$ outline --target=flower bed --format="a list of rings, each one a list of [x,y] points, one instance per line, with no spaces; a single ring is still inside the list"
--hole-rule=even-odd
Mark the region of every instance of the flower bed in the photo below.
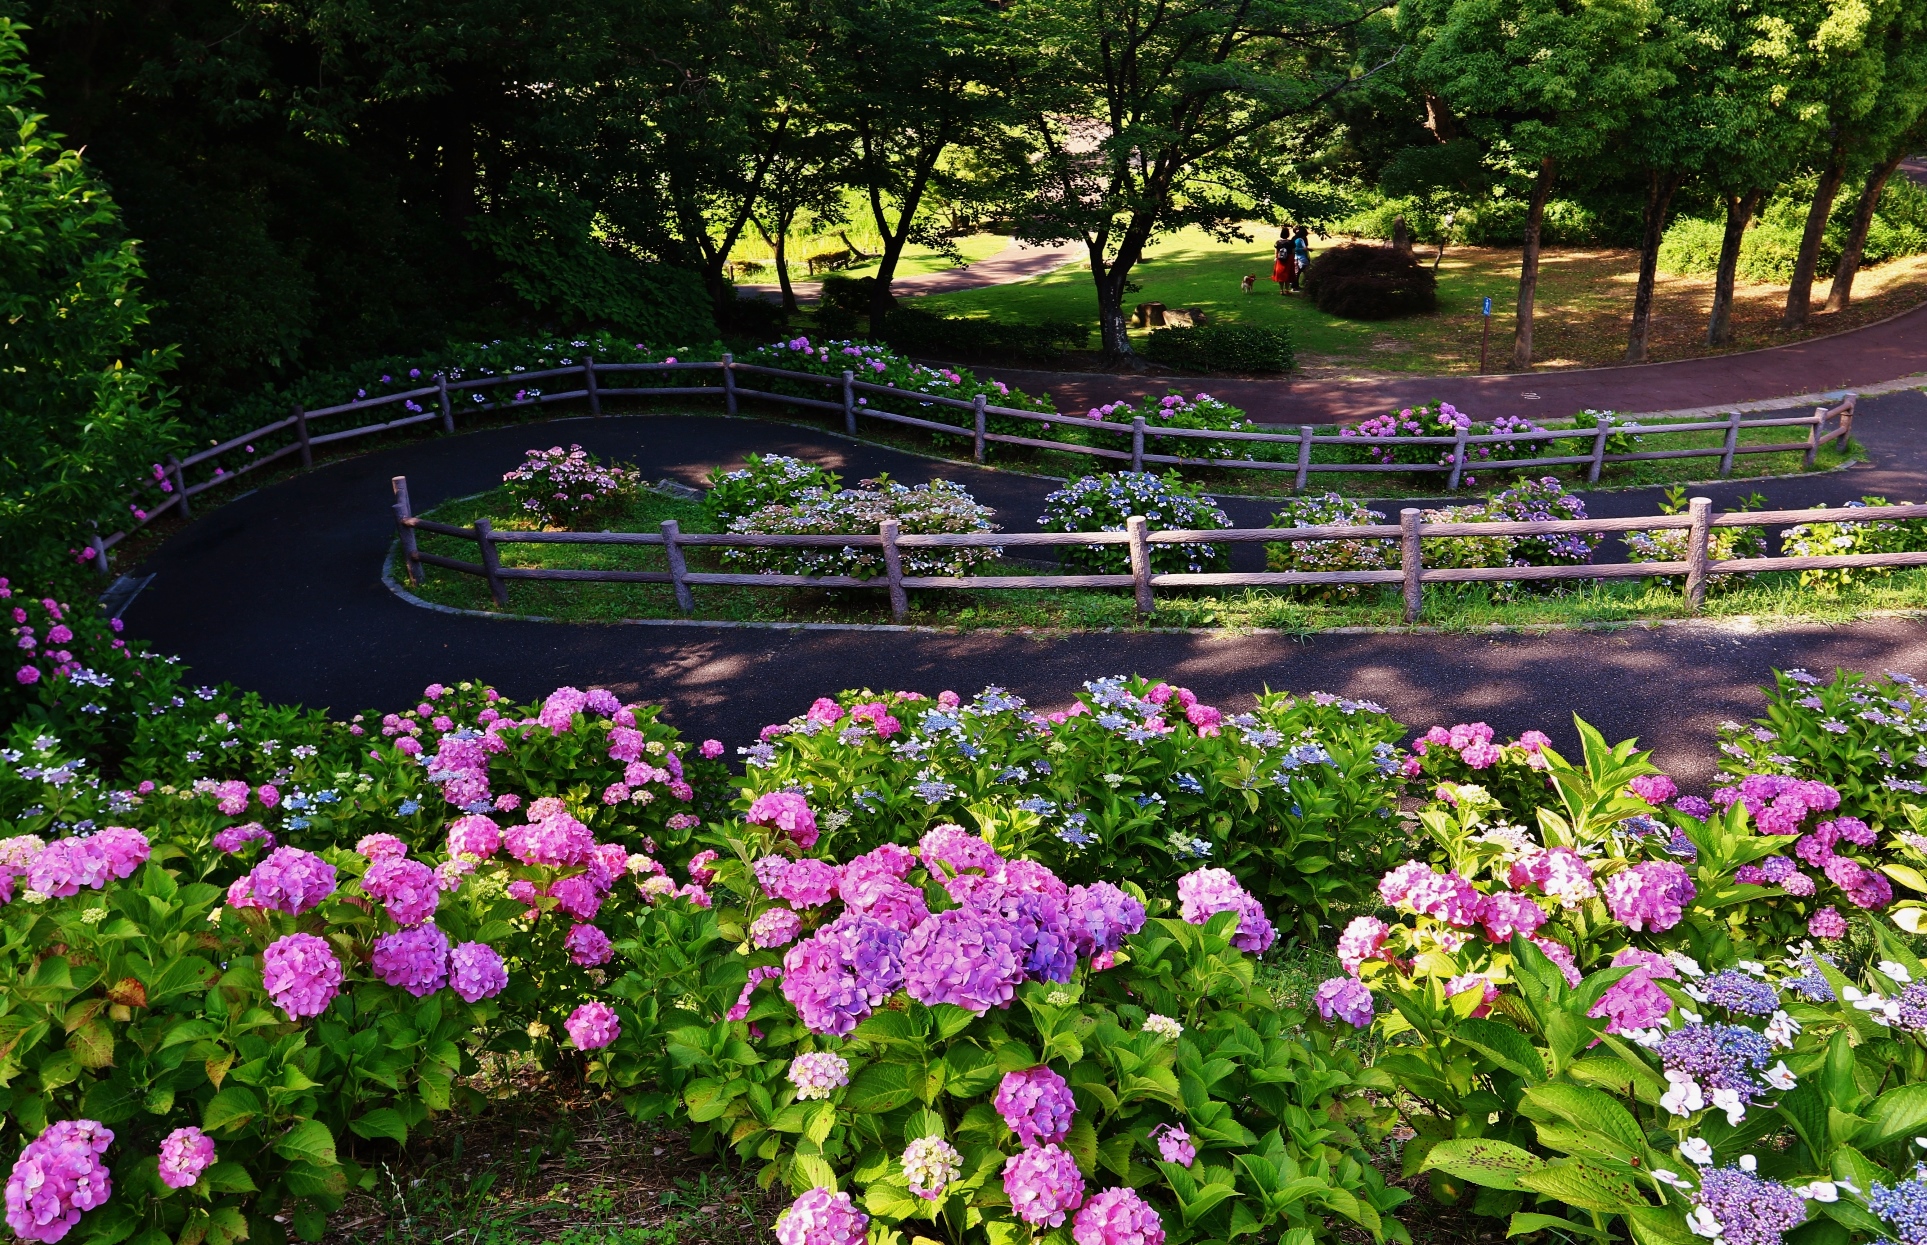
[[[1541,427],[1526,418],[1503,416],[1488,423],[1478,422],[1449,403],[1442,402],[1432,406],[1423,405],[1367,419],[1354,427],[1340,428],[1340,436],[1403,437],[1455,437],[1461,430],[1472,435],[1542,432]],[[1454,465],[1456,453],[1450,446],[1369,444],[1354,448],[1352,462]],[[1536,457],[1548,454],[1543,441],[1498,441],[1467,446],[1465,469],[1472,473],[1484,462]],[[1461,483],[1468,487],[1477,486],[1477,476],[1466,473]]]
[[[604,464],[575,443],[565,451],[559,445],[548,450],[530,450],[522,464],[502,477],[510,493],[522,509],[547,527],[566,528],[593,521],[630,503],[642,485],[639,470],[623,463]]]
[[[1185,484],[1174,471],[1162,477],[1146,472],[1120,472],[1083,477],[1046,496],[1046,513],[1038,518],[1039,530],[1061,532],[1123,532],[1130,516],[1143,516],[1153,530],[1206,530],[1232,527],[1231,519],[1195,485]],[[1220,571],[1229,566],[1229,547],[1208,543],[1156,544],[1149,550],[1152,571],[1170,573]],[[1099,573],[1127,573],[1130,568],[1128,548],[1121,544],[1061,547],[1060,558],[1066,568]]]

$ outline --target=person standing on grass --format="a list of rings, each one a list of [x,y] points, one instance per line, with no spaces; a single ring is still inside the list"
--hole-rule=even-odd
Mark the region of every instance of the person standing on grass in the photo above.
[[[1296,228],[1291,245],[1293,259],[1291,281],[1291,289],[1295,291],[1300,289],[1300,278],[1310,262],[1309,243],[1309,230],[1307,226],[1300,225]]]
[[[1282,229],[1274,248],[1274,262],[1272,279],[1280,285],[1281,295],[1291,292],[1296,285],[1295,253],[1291,237],[1291,226],[1287,223]]]

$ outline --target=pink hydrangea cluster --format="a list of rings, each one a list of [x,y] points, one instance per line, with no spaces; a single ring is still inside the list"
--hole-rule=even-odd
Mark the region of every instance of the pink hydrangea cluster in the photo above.
[[[418,926],[431,919],[438,907],[441,889],[434,870],[424,863],[393,855],[385,855],[372,862],[361,879],[362,890],[371,898],[383,904],[388,915],[399,925],[406,927]]]
[[[922,889],[904,880],[917,861],[909,850],[893,844],[885,844],[848,862],[843,868],[838,884],[838,894],[848,908],[863,912],[907,933],[929,916],[927,903]]]
[[[1365,962],[1380,958],[1390,929],[1385,922],[1375,917],[1360,916],[1353,919],[1339,937],[1336,948],[1336,954],[1341,966],[1347,974],[1356,976]]]
[[[1476,923],[1481,911],[1481,897],[1472,884],[1454,872],[1442,873],[1421,862],[1412,861],[1389,871],[1381,880],[1379,889],[1382,897],[1394,907],[1443,920],[1452,925],[1468,927]]]
[[[1459,754],[1460,759],[1469,767],[1475,770],[1487,769],[1499,762],[1503,756],[1502,749],[1494,743],[1494,730],[1485,722],[1459,724],[1449,728],[1434,726],[1413,743],[1413,752],[1419,756],[1425,756],[1432,748],[1441,747]]]
[[[790,861],[780,857],[766,857],[757,862],[757,872],[767,894],[772,898],[783,900],[799,908],[807,909],[826,905],[838,893],[841,877],[840,868],[827,862],[813,858]]]
[[[1146,916],[1144,905],[1134,897],[1111,883],[1101,881],[1070,888],[1065,907],[1065,913],[1079,956],[1097,956],[1113,954],[1121,948],[1124,940],[1142,929]]]
[[[1371,992],[1354,976],[1338,976],[1321,983],[1314,995],[1314,1003],[1322,1018],[1329,1022],[1336,1018],[1357,1029],[1364,1029],[1371,1025],[1375,1012],[1375,1006]]]
[[[375,833],[363,837],[356,844],[355,851],[371,861],[405,857],[408,851],[406,843],[395,835],[386,833]]]
[[[761,949],[771,949],[786,946],[795,939],[801,930],[801,919],[792,909],[776,907],[761,913],[751,922],[750,939],[753,945]]]
[[[77,1225],[85,1212],[105,1204],[112,1194],[111,1173],[101,1157],[115,1137],[113,1132],[94,1120],[55,1121],[26,1145],[13,1167],[5,1187],[6,1217],[9,1225],[21,1239],[48,1243],[60,1241]]]
[[[425,775],[429,782],[440,786],[445,802],[458,808],[484,805],[491,797],[488,769],[488,756],[491,750],[505,748],[498,731],[480,735],[465,731],[441,735],[435,755],[427,761]]]
[[[782,979],[783,969],[773,966],[759,966],[749,970],[745,984],[740,992],[738,1002],[730,1008],[726,1016],[729,1021],[740,1021],[747,1017],[752,997],[756,989],[765,981]]]
[[[276,843],[275,836],[257,821],[241,825],[228,827],[216,833],[210,842],[216,850],[230,855],[241,850],[250,842],[261,842],[267,850],[272,850]]]
[[[311,934],[297,933],[284,936],[267,947],[263,953],[261,965],[264,988],[275,1003],[294,1021],[321,1014],[337,995],[343,976],[342,968],[325,939]]]
[[[904,948],[904,984],[911,997],[927,1006],[948,1003],[979,1013],[1008,1004],[1025,978],[1025,963],[1028,953],[1019,929],[1000,915],[965,906],[932,915],[910,934]]]
[[[1610,876],[1605,883],[1605,901],[1612,916],[1636,931],[1657,932],[1672,928],[1682,919],[1685,907],[1696,897],[1696,888],[1682,865],[1670,861],[1649,861],[1634,865]]]
[[[1156,1145],[1163,1161],[1176,1163],[1189,1169],[1196,1161],[1196,1149],[1186,1128],[1181,1124],[1162,1124],[1152,1131],[1151,1138]]]
[[[281,846],[230,887],[228,899],[229,906],[261,908],[299,915],[315,908],[337,888],[335,867],[315,854],[295,848]]]
[[[796,1009],[805,1026],[815,1033],[842,1035],[849,1032],[880,1003],[904,983],[905,934],[860,913],[847,912],[784,954],[782,993]]]
[[[237,816],[245,811],[252,793],[248,783],[238,780],[228,780],[215,784],[211,793],[215,798],[218,811],[227,816]]]
[[[500,993],[508,985],[508,974],[501,957],[492,947],[484,943],[471,941],[457,944],[448,954],[449,986],[464,1001],[473,1003]]]
[[[538,724],[549,729],[553,735],[560,735],[572,729],[575,716],[588,708],[588,695],[577,688],[565,686],[556,689],[546,697],[536,719]]]
[[[1843,938],[1848,931],[1848,924],[1844,917],[1833,907],[1827,906],[1819,909],[1809,918],[1807,928],[1812,937],[1830,940]]]
[[[942,866],[952,875],[973,871],[993,876],[1002,869],[1004,861],[988,842],[954,824],[944,823],[926,832],[919,843],[918,855],[928,869],[935,875],[937,866]]]
[[[1177,889],[1181,904],[1181,918],[1189,924],[1203,924],[1215,913],[1230,911],[1239,914],[1239,926],[1231,941],[1234,947],[1255,954],[1261,954],[1275,942],[1276,932],[1259,902],[1242,887],[1227,869],[1207,868],[1194,871],[1180,878]]]
[[[1836,854],[1835,849],[1842,842],[1858,847],[1872,847],[1877,837],[1864,821],[1854,817],[1840,817],[1821,823],[1794,844],[1794,854],[1802,861],[1821,870],[1825,877],[1841,889],[1854,906],[1866,909],[1883,908],[1892,901],[1892,888],[1884,876],[1848,857]],[[1812,894],[1811,888],[1797,888],[1797,881],[1811,881],[1802,874],[1781,882],[1789,893]],[[1764,878],[1766,862],[1762,862],[1760,873]]]
[[[179,1189],[193,1186],[204,1171],[214,1163],[216,1156],[215,1142],[198,1127],[175,1128],[161,1143],[158,1159],[158,1170],[161,1181],[170,1188]]]
[[[1068,1135],[1077,1107],[1065,1078],[1047,1066],[1039,1065],[1028,1069],[1009,1072],[1001,1080],[993,1105],[1023,1146],[1029,1147],[1041,1143],[1060,1142]]]
[[[799,1196],[776,1222],[774,1232],[780,1245],[862,1245],[866,1238],[869,1216],[857,1209],[849,1194],[816,1187]]]
[[[691,858],[686,867],[692,884],[708,888],[714,881],[716,873],[712,867],[719,858],[719,853],[712,849],[705,849]]]
[[[802,792],[785,790],[762,793],[754,799],[745,817],[749,824],[767,826],[779,831],[805,850],[815,845],[819,835],[816,818]]]
[[[613,955],[611,940],[599,927],[591,924],[577,923],[572,926],[564,942],[564,947],[572,962],[582,967],[595,967],[609,962]]]
[[[1667,804],[1678,795],[1677,785],[1671,778],[1663,774],[1635,776],[1628,784],[1629,789],[1639,798],[1648,804],[1657,807]]]
[[[849,1063],[835,1052],[804,1052],[793,1058],[786,1074],[787,1078],[796,1089],[798,1100],[828,1099],[835,1090],[848,1084]]]
[[[482,859],[492,858],[503,842],[500,828],[494,820],[482,814],[471,814],[457,819],[450,824],[446,846],[450,856],[472,856]]]
[[[586,862],[596,845],[593,836],[584,824],[566,812],[560,801],[549,797],[535,802],[529,806],[528,823],[509,827],[503,834],[503,845],[510,855],[524,865],[573,866]]]
[[[1726,809],[1737,801],[1745,806],[1760,833],[1776,835],[1796,834],[1809,813],[1831,811],[1839,806],[1841,797],[1836,789],[1818,781],[1798,779],[1781,775],[1748,775],[1737,784],[1717,789],[1712,794],[1712,803]]]
[[[1158,1213],[1131,1188],[1114,1186],[1097,1193],[1076,1214],[1073,1221],[1072,1235],[1075,1245],[1163,1245],[1165,1235]]]
[[[1061,1226],[1068,1214],[1083,1204],[1085,1184],[1073,1157],[1054,1143],[1024,1150],[1008,1159],[1002,1170],[1002,1183],[1014,1214],[1033,1228]]]
[[[1488,939],[1500,943],[1509,942],[1516,933],[1531,937],[1548,918],[1546,912],[1529,896],[1513,891],[1500,891],[1482,897],[1477,907],[1477,922]]]
[[[1614,967],[1633,965],[1635,970],[1611,985],[1589,1011],[1588,1016],[1608,1019],[1607,1033],[1618,1034],[1650,1028],[1662,1023],[1673,1008],[1672,1000],[1655,982],[1659,980],[1676,980],[1679,974],[1671,961],[1663,955],[1628,947],[1615,954],[1612,963]]]
[[[101,890],[110,879],[126,879],[151,857],[148,839],[138,830],[110,825],[87,835],[58,839],[40,848],[14,852],[28,858],[5,866],[8,878],[23,872],[29,890],[54,898],[70,897],[83,888]],[[25,840],[40,843],[29,835],[10,841],[25,847]]]
[[[375,974],[387,984],[401,988],[418,998],[435,993],[447,983],[450,945],[445,935],[434,924],[425,924],[384,935],[375,941],[371,959]]]
[[[861,722],[869,722],[879,738],[886,739],[902,731],[901,722],[894,716],[888,713],[886,705],[880,701],[855,705],[850,711],[849,716],[851,725]]]
[[[611,1044],[620,1035],[620,1021],[613,1008],[599,1000],[591,1000],[578,1006],[563,1023],[572,1043],[579,1049],[586,1051],[600,1049]]]
[[[1516,889],[1536,888],[1544,895],[1557,901],[1562,909],[1571,910],[1598,894],[1591,864],[1574,849],[1562,846],[1534,852],[1511,865],[1508,877],[1509,884]]]

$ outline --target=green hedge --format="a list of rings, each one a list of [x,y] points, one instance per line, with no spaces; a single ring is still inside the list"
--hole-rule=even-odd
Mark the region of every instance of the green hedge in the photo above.
[[[898,349],[913,353],[959,353],[1004,355],[1027,359],[1056,359],[1068,351],[1086,348],[1090,337],[1089,326],[1067,321],[1024,323],[946,317],[913,308],[901,307],[893,309],[871,335]]]
[[[1214,373],[1283,373],[1295,369],[1295,357],[1289,331],[1242,324],[1219,324],[1196,327],[1173,327],[1152,332],[1139,348],[1139,352],[1151,361],[1183,371]]]

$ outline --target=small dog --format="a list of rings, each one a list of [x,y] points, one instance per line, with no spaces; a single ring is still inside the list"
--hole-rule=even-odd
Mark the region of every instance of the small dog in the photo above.
[[[1252,293],[1257,279],[1255,274],[1247,274],[1242,279],[1240,285],[1242,293],[1247,295]]]

